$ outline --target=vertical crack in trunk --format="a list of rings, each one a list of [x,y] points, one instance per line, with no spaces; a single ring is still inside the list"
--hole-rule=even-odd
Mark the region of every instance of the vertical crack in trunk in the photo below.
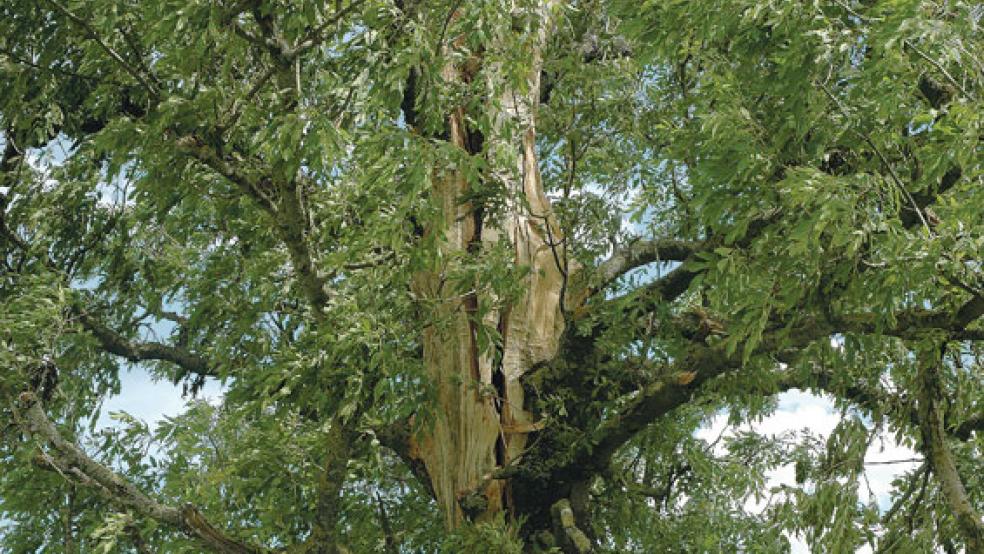
[[[550,241],[560,240],[561,234],[543,190],[535,148],[535,113],[539,95],[540,57],[553,0],[546,0],[540,8],[540,25],[527,31],[536,34],[537,40],[525,42],[530,61],[525,86],[511,86],[502,61],[481,65],[470,59],[468,68],[479,68],[495,98],[485,104],[493,128],[487,137],[467,127],[464,108],[454,109],[448,121],[448,141],[471,155],[486,155],[492,167],[491,178],[504,186],[505,208],[492,211],[482,204],[483,194],[457,170],[435,174],[432,195],[443,219],[439,228],[428,230],[440,234],[443,266],[420,272],[414,277],[413,291],[433,305],[432,317],[438,324],[426,326],[423,335],[423,357],[426,371],[437,394],[433,420],[414,439],[414,452],[426,467],[437,501],[452,528],[466,517],[482,520],[509,508],[511,496],[507,481],[490,479],[493,472],[519,458],[526,446],[526,436],[536,427],[525,407],[520,378],[535,364],[555,356],[564,325],[560,302],[565,282]],[[528,267],[520,297],[504,306],[477,286],[462,297],[443,285],[451,264],[463,253],[479,255],[485,246],[497,245],[503,238],[512,245],[515,265]],[[480,326],[498,330],[500,340],[494,347],[483,352],[479,345]],[[445,80],[465,82],[477,76],[476,72],[448,66],[443,70]],[[496,167],[496,160],[515,159],[513,167]],[[510,28],[500,39],[503,45],[515,39]],[[499,306],[480,316],[479,307]]]

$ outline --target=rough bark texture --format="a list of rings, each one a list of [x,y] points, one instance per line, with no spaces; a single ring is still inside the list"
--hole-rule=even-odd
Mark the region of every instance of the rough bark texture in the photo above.
[[[435,323],[424,331],[423,360],[436,391],[437,407],[433,423],[417,438],[414,455],[424,462],[436,497],[451,527],[466,517],[480,519],[509,508],[510,492],[506,480],[492,479],[492,473],[520,456],[526,444],[526,434],[537,426],[525,409],[520,377],[536,364],[554,356],[565,326],[561,305],[567,274],[557,244],[562,238],[542,186],[535,150],[535,108],[539,96],[540,50],[545,37],[547,16],[554,2],[545,2],[531,47],[528,85],[513,91],[496,80],[504,79],[493,65],[482,69],[491,90],[501,91],[497,102],[490,102],[495,128],[487,144],[466,126],[466,114],[459,108],[449,118],[450,142],[474,156],[484,152],[492,159],[517,159],[516,167],[494,168],[492,178],[505,186],[508,207],[492,215],[478,201],[466,201],[475,186],[456,171],[437,176],[432,196],[444,219],[439,231],[446,260],[453,260],[456,254],[477,252],[506,238],[513,248],[514,264],[530,268],[521,298],[503,307],[497,298],[479,298],[477,292],[457,293],[444,285],[441,268],[417,275],[414,286],[416,294],[433,302]],[[502,341],[493,348],[481,350],[477,334],[480,324],[498,330]],[[466,69],[448,67],[443,77],[448,80],[466,81],[476,77]],[[477,320],[477,309],[480,303],[500,306]]]
[[[39,462],[82,485],[94,489],[116,505],[180,530],[199,541],[209,550],[223,554],[258,554],[269,551],[264,548],[244,543],[225,534],[208,521],[194,505],[186,504],[180,508],[165,505],[145,494],[134,485],[108,467],[90,458],[80,447],[64,438],[44,412],[42,404],[33,392],[23,392],[18,400],[24,405],[22,427],[32,436],[49,447],[41,453]]]
[[[957,468],[955,459],[947,443],[942,403],[944,396],[938,368],[940,352],[929,349],[920,352],[920,403],[919,417],[921,425],[923,448],[930,467],[940,484],[941,489],[964,540],[968,554],[984,554],[984,521],[974,508]]]

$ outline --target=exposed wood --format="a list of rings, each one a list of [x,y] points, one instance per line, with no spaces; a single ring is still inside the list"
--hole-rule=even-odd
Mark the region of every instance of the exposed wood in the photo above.
[[[505,185],[508,208],[492,217],[477,202],[468,199],[475,185],[456,172],[444,173],[434,179],[433,201],[441,210],[443,225],[434,231],[442,237],[443,259],[453,259],[455,253],[476,252],[505,238],[513,247],[515,265],[529,267],[522,296],[510,305],[492,310],[478,322],[475,315],[479,303],[500,305],[501,298],[479,298],[472,292],[462,298],[443,287],[443,267],[418,274],[414,282],[415,293],[434,302],[433,325],[424,330],[424,362],[438,395],[432,425],[416,441],[415,450],[426,467],[436,498],[452,527],[465,516],[459,501],[481,486],[485,504],[474,517],[481,518],[509,507],[508,482],[486,477],[520,455],[526,443],[526,429],[536,429],[524,407],[523,388],[519,379],[536,364],[554,357],[565,325],[561,306],[567,273],[555,250],[562,236],[543,190],[536,153],[535,113],[539,96],[540,57],[554,1],[540,6],[539,24],[526,32],[537,33],[529,52],[528,84],[522,91],[510,88],[495,63],[480,69],[490,89],[499,91],[498,101],[488,104],[498,110],[493,117],[494,130],[481,151],[477,150],[473,135],[467,127],[467,116],[460,107],[449,116],[450,142],[470,155],[486,155],[491,159],[516,159],[516,166],[493,168],[494,179]],[[474,79],[481,60],[471,60],[461,67],[446,66],[443,77],[449,82]],[[496,351],[481,351],[478,341],[479,324],[498,330],[501,340]]]

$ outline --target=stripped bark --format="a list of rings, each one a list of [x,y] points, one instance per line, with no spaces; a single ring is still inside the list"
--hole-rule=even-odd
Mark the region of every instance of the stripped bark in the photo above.
[[[500,299],[469,293],[462,298],[443,286],[443,266],[415,276],[413,290],[435,306],[433,318],[440,323],[426,328],[423,339],[423,361],[436,389],[437,404],[432,425],[414,441],[413,456],[423,462],[435,494],[449,526],[455,526],[466,516],[481,519],[507,508],[511,503],[508,483],[488,476],[520,456],[525,446],[527,433],[537,427],[525,409],[521,377],[536,364],[554,357],[564,328],[563,301],[567,270],[557,250],[562,235],[543,190],[535,148],[535,113],[539,96],[542,50],[555,1],[544,2],[539,8],[538,26],[526,30],[534,35],[525,54],[530,60],[525,87],[510,87],[496,63],[482,68],[489,88],[500,93],[486,108],[494,111],[492,134],[487,143],[468,128],[465,109],[455,109],[449,118],[450,143],[474,156],[486,152],[490,159],[516,159],[515,167],[495,167],[492,178],[504,185],[508,209],[490,215],[478,201],[467,201],[474,188],[461,173],[453,172],[436,176],[432,196],[442,215],[442,226],[429,230],[441,236],[442,259],[451,259],[456,254],[476,252],[505,238],[513,246],[514,265],[530,267],[522,296],[504,307]],[[474,70],[481,60],[471,60],[464,66],[446,66],[443,77],[448,82],[468,82],[477,76]],[[501,340],[493,351],[481,351],[478,338],[479,324],[497,329]],[[477,320],[478,304],[500,306]],[[459,500],[473,497],[476,487],[480,487],[480,503],[467,502],[464,510]]]

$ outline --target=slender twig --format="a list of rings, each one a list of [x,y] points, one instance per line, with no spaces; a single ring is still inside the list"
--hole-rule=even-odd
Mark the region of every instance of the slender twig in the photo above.
[[[889,509],[882,518],[881,522],[883,526],[888,524],[912,495],[915,491],[917,483],[920,477],[928,470],[928,464],[924,460],[923,463],[915,472],[907,483],[907,487],[902,494]]]
[[[110,83],[119,86],[125,86],[121,82],[110,80],[103,80],[96,76],[84,74],[68,70],[62,67],[56,66],[45,67],[29,60],[6,48],[0,47],[0,53],[8,58],[8,60],[14,64],[27,68],[42,72],[48,71],[69,77],[81,79],[89,81],[93,83],[100,84]]]
[[[155,97],[159,95],[159,92],[154,84],[144,75],[130,64],[114,49],[106,43],[89,23],[69,10],[56,0],[47,0],[51,5],[77,25],[83,29],[90,39],[94,41],[115,61],[125,70],[130,74]]]
[[[462,4],[463,0],[456,0],[455,4],[450,9],[445,19],[436,44],[434,50],[436,52],[440,52],[445,39],[446,33],[452,20]]]
[[[244,96],[234,100],[228,109],[224,110],[227,114],[226,120],[219,125],[220,129],[227,130],[234,126],[238,121],[242,113],[243,106],[249,102],[278,72],[284,71],[286,66],[292,66],[296,73],[296,85],[300,96],[300,80],[298,60],[302,54],[325,41],[324,31],[330,26],[336,24],[357,7],[362,4],[365,0],[355,0],[343,9],[338,11],[335,15],[308,33],[305,39],[292,48],[279,48],[239,27],[235,27],[240,35],[252,42],[264,45],[271,48],[276,48],[273,65],[266,70],[253,84]]]
[[[965,89],[938,61],[929,56],[917,47],[914,43],[907,39],[903,41],[904,45],[910,48],[918,55],[933,66],[956,88],[966,97],[972,100],[976,100],[975,96]]]
[[[160,87],[160,82],[149,65],[145,64],[143,53],[138,43],[131,34],[127,31],[125,26],[118,26],[119,33],[123,37],[124,41],[134,56],[139,69],[152,80],[156,87]]]
[[[904,463],[912,463],[925,461],[921,458],[908,458],[910,459],[905,459],[882,461],[874,461],[864,462],[865,465],[890,465]]]
[[[308,50],[315,47],[324,42],[326,37],[323,34],[327,28],[338,23],[356,8],[363,4],[365,0],[352,0],[350,4],[343,9],[336,12],[333,17],[323,23],[309,33],[306,38],[289,52],[285,53],[290,61]]]
[[[892,166],[880,149],[874,142],[867,133],[852,128],[852,130],[864,140],[873,150],[890,175],[893,181],[908,201],[929,234],[933,237],[934,233],[928,223],[922,210],[909,192]],[[826,85],[818,82],[818,85],[846,118],[850,118],[850,114],[844,105],[833,94]]]

